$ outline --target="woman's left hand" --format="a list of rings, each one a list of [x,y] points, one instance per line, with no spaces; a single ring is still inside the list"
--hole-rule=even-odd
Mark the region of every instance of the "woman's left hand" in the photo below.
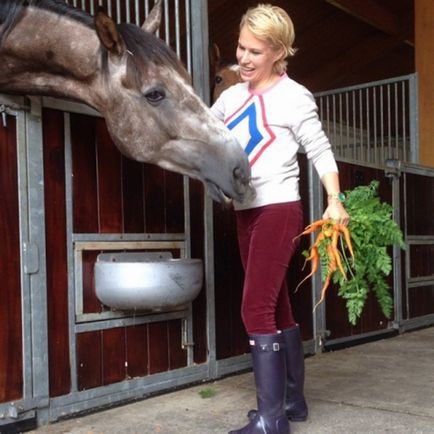
[[[330,200],[326,209],[323,215],[323,219],[332,219],[336,222],[347,226],[350,220],[349,214],[348,214],[343,205],[339,200],[332,199]]]

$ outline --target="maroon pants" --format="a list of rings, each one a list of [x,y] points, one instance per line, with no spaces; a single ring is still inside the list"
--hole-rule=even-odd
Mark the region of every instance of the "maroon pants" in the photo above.
[[[295,242],[293,238],[301,233],[303,225],[303,213],[300,201],[269,205],[236,212],[238,239],[241,258],[245,273],[241,311],[242,320],[248,334],[272,334],[280,330],[293,327],[295,323],[288,295],[286,280],[286,275],[289,263],[298,245],[298,238]]]

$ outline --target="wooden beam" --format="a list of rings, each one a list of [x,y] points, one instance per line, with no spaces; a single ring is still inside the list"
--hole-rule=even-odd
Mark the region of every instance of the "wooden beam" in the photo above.
[[[354,71],[382,57],[386,53],[400,45],[400,42],[391,36],[385,36],[380,34],[376,34],[369,37],[365,38],[354,45],[348,50],[342,53],[337,57],[329,59],[327,63],[322,64],[320,68],[309,75],[304,77],[303,84],[310,89],[314,91],[332,89],[337,86],[341,86],[342,75],[347,71]]]
[[[418,76],[419,122],[419,151],[420,163],[427,166],[434,167],[434,83],[433,79],[434,73],[434,64],[433,60],[434,46],[434,4],[432,0],[415,0],[416,34],[415,38],[416,44],[416,69]]]
[[[412,45],[413,43],[413,38],[408,29],[412,27],[409,23],[402,22],[406,19],[408,21],[409,17],[402,17],[398,16],[390,10],[382,5],[380,1],[374,0],[324,0],[328,3],[336,7],[379,30],[387,34],[398,38],[403,41]],[[413,14],[409,14],[410,18]]]

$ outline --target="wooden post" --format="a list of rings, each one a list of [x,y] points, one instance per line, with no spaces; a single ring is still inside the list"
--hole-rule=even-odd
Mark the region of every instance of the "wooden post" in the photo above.
[[[434,2],[431,0],[418,0],[414,2],[415,12],[415,52],[416,70],[418,75],[419,103],[419,149],[420,163],[424,165],[434,167],[434,62]]]

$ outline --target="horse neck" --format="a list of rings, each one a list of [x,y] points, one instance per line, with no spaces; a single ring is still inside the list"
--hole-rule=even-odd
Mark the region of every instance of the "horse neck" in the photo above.
[[[47,95],[70,98],[87,103],[97,108],[97,95],[91,90],[100,70],[101,60],[99,53],[100,44],[95,31],[84,24],[70,18],[60,16],[46,10],[28,7],[25,14],[8,36],[0,50],[0,89],[8,92]]]

